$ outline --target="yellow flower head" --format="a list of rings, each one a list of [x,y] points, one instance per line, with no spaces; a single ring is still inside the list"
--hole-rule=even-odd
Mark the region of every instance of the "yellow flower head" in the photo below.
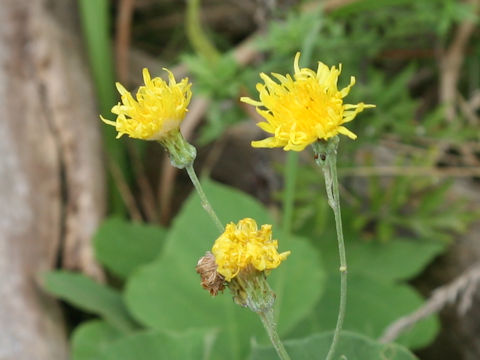
[[[364,109],[375,106],[362,103],[354,104],[343,104],[343,98],[347,96],[351,88],[355,83],[355,78],[351,77],[350,84],[346,87],[339,91],[337,87],[338,78],[341,72],[341,64],[338,70],[334,65],[330,69],[324,64],[319,61],[317,72],[307,68],[299,68],[300,53],[297,52],[294,62],[295,73],[292,78],[289,74],[285,76],[275,73],[271,75],[279,81],[277,83],[264,73],[259,74],[265,84],[258,83],[256,87],[259,93],[260,100],[256,101],[250,98],[242,97],[241,101],[256,106],[257,112],[268,121],[257,124],[259,127],[274,136],[263,140],[251,142],[253,147],[282,147],[286,150],[300,151],[318,139],[326,140],[341,133],[355,140],[356,135],[342,125],[354,119],[356,115]]]
[[[249,217],[239,221],[237,225],[231,223],[227,225],[224,233],[216,240],[212,250],[214,256],[218,267],[217,272],[224,276],[226,281],[231,281],[241,270],[246,268],[251,265],[258,271],[263,271],[277,268],[281,262],[285,260],[290,253],[290,251],[279,254],[277,250],[278,246],[277,240],[272,240],[272,225],[262,225],[259,231],[255,221]]]
[[[158,77],[151,79],[148,69],[144,68],[143,73],[144,85],[139,88],[136,95],[136,99],[117,81],[116,86],[121,96],[122,102],[114,106],[111,111],[118,116],[116,121],[107,120],[101,117],[104,122],[115,127],[118,132],[118,138],[125,134],[131,137],[146,140],[160,140],[169,132],[178,128],[185,115],[192,94],[190,89],[191,85],[185,77],[181,82],[176,83],[174,76],[169,70],[163,69],[168,72],[169,81],[168,84],[162,79]]]

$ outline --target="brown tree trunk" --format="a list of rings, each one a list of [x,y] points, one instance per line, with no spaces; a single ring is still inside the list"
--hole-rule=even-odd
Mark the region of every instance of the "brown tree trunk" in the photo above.
[[[62,360],[68,358],[65,326],[57,303],[43,292],[39,281],[42,273],[55,267],[62,249],[68,267],[79,269],[97,278],[103,276],[93,258],[90,239],[104,211],[104,183],[100,152],[99,122],[96,113],[94,99],[80,45],[73,32],[79,33],[71,14],[76,14],[76,2],[68,0],[3,0],[0,9],[0,106],[2,113],[0,124],[0,360]]]

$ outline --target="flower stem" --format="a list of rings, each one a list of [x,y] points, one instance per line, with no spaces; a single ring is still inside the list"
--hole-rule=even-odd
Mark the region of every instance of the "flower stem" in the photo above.
[[[193,167],[193,163],[184,166],[200,198],[202,206],[208,214],[221,234],[224,230],[224,227],[213,209],[207,198],[205,194],[198,178]]]
[[[272,307],[262,312],[257,312],[264,326],[275,349],[278,355],[281,360],[291,360],[287,352],[280,339],[276,329],[276,325],[274,320],[274,316],[273,307]]]
[[[339,311],[335,330],[330,348],[327,355],[326,360],[331,360],[334,355],[342,328],[344,320],[346,308],[347,292],[347,265],[342,225],[338,183],[336,162],[338,141],[338,137],[330,139],[327,144],[318,142],[313,147],[317,164],[320,165],[324,173],[328,202],[334,213],[336,228],[340,261],[340,268],[339,268],[341,279]]]

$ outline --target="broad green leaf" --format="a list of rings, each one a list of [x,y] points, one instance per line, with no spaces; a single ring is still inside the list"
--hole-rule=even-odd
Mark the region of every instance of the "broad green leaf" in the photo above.
[[[377,280],[362,274],[355,274],[349,273],[348,279],[347,306],[344,329],[354,331],[375,338],[379,337],[387,326],[397,319],[414,311],[422,305],[423,300],[410,286]],[[289,336],[305,336],[313,332],[325,331],[335,329],[339,299],[339,276],[335,274],[328,277],[324,295],[319,303],[313,316],[299,326]],[[416,325],[398,339],[398,343],[414,349],[428,344],[433,340],[439,328],[437,317],[429,317]]]
[[[435,242],[422,240],[404,239],[397,238],[384,243],[376,242],[367,242],[360,240],[350,240],[346,237],[346,249],[348,264],[348,270],[349,274],[360,274],[384,281],[391,281],[406,280],[411,278],[423,271],[426,266],[438,255],[444,251],[446,244],[439,241]],[[334,235],[322,239],[319,247],[326,264],[326,270],[329,272],[337,272],[338,268],[338,246]]]
[[[164,243],[166,233],[165,229],[158,226],[131,223],[119,218],[110,218],[103,223],[98,230],[94,238],[95,253],[98,260],[105,266],[115,274],[123,278],[127,277],[139,266],[148,263],[157,257]]]
[[[336,353],[333,359],[364,360],[413,360],[417,359],[415,356],[402,346],[395,344],[381,344],[360,334],[344,331],[341,335]],[[302,339],[285,341],[284,343],[287,351],[292,359],[299,360],[322,360],[326,358],[332,339],[332,333],[321,333],[312,335]],[[249,360],[277,360],[278,357],[273,348],[269,347],[254,345]]]
[[[214,298],[201,288],[199,276],[195,272],[195,266],[198,260],[212,245],[219,234],[206,213],[202,210],[198,197],[194,194],[188,200],[177,217],[168,236],[164,251],[158,260],[134,273],[128,281],[125,296],[129,309],[140,322],[155,329],[168,329],[180,331],[193,327],[217,327],[220,331],[214,358],[240,359],[245,357],[250,338],[255,336],[265,340],[264,331],[258,318],[255,314],[234,304],[228,291]],[[292,250],[291,256],[278,268],[272,271],[268,281],[277,295],[278,321],[280,332],[284,333],[291,329],[312,310],[320,297],[324,284],[324,275],[316,250],[310,246],[308,242],[297,238],[286,238],[279,233],[278,226],[273,225],[274,238],[279,239],[279,251]],[[205,191],[222,221],[237,221],[245,217],[253,217],[259,225],[272,222],[266,210],[257,202],[246,195],[232,189],[209,182],[204,182]]]
[[[215,331],[209,330],[190,330],[184,333],[176,334],[158,331],[142,332],[127,336],[110,343],[104,349],[104,357],[100,360],[172,360],[176,359],[187,360],[196,360],[209,359],[210,353],[216,337]]]
[[[94,320],[83,323],[76,328],[72,336],[71,344],[72,348],[72,360],[103,360],[102,355],[104,352],[106,346],[113,341],[121,337],[122,333],[104,321],[98,320]]]
[[[179,334],[156,331],[144,331],[136,332],[126,336],[104,321],[94,320],[80,325],[75,331],[72,338],[72,360],[118,360],[183,359],[187,360],[208,359],[216,337],[216,330],[192,330]]]
[[[106,286],[97,283],[91,279],[81,274],[64,271],[56,271],[45,274],[45,281],[44,285],[47,291],[73,305],[87,312],[101,316],[107,322],[119,330],[127,332],[135,328],[135,325],[128,312],[123,302],[121,295],[116,291]]]

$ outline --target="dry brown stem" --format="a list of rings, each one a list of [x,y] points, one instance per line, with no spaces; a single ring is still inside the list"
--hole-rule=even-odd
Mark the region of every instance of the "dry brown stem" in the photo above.
[[[154,191],[150,183],[148,178],[141,158],[136,147],[131,142],[127,142],[127,148],[135,175],[136,180],[139,188],[140,194],[140,200],[147,222],[156,222],[158,217]]]
[[[113,179],[124,202],[127,208],[128,212],[133,221],[142,222],[142,217],[130,188],[121,171],[117,163],[109,160],[108,163]]]
[[[129,60],[129,55],[131,35],[131,23],[135,0],[120,0],[116,21],[115,55],[116,59],[116,66],[118,81],[125,84],[128,78]]]
[[[456,116],[456,104],[457,84],[459,79],[461,67],[463,63],[467,44],[477,25],[473,20],[467,19],[458,26],[451,44],[443,55],[443,58],[440,63],[441,72],[440,77],[439,97],[446,107],[445,111],[446,117],[448,121],[453,121]],[[477,11],[479,7],[479,0],[470,0],[469,2],[474,5]]]

